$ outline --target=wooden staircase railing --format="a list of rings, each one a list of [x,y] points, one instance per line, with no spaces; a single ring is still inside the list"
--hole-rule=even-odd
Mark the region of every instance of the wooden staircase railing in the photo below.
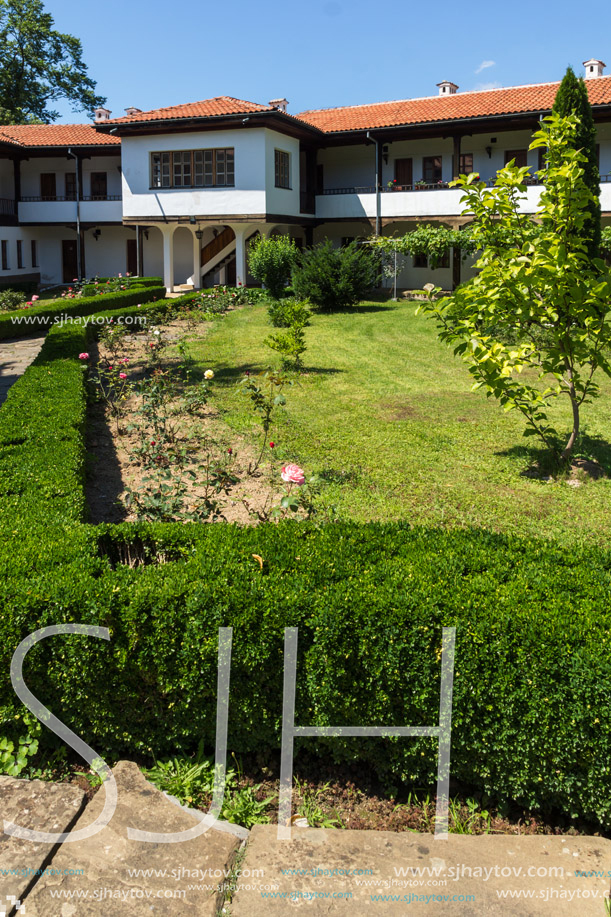
[[[235,239],[235,234],[230,227],[226,227],[222,232],[203,247],[201,251],[201,261],[200,266],[203,267],[212,259],[222,251],[231,241]]]

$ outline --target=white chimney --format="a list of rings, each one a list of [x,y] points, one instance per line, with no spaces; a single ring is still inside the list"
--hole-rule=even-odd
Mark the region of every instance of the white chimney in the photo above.
[[[601,77],[603,76],[603,72],[606,64],[600,60],[591,59],[582,63],[585,68],[585,80]]]
[[[459,86],[450,81],[443,81],[437,84],[439,88],[439,96],[444,96],[456,94]]]
[[[103,107],[94,109],[94,123],[98,123],[110,120],[111,111]]]
[[[141,113],[142,110],[138,108],[134,107],[129,107],[125,109],[125,111],[128,116],[132,116],[136,114]]]
[[[288,106],[288,100],[285,98],[276,99],[270,100],[269,105],[274,108],[286,113]]]

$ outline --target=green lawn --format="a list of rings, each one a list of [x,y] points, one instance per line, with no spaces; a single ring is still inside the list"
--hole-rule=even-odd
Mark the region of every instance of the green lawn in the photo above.
[[[472,381],[463,363],[437,340],[433,321],[415,315],[415,303],[365,303],[350,313],[315,316],[307,332],[308,350],[305,356],[307,371],[287,393],[287,408],[274,435],[283,459],[299,462],[307,472],[322,472],[329,482],[324,499],[336,506],[341,517],[362,520],[391,520],[401,518],[420,524],[486,528],[498,531],[557,537],[566,540],[609,541],[611,479],[573,487],[564,482],[546,482],[525,477],[523,473],[532,464],[539,448],[534,439],[524,439],[521,418],[516,413],[504,414],[496,402],[470,390]],[[258,371],[275,364],[276,357],[262,342],[270,330],[264,305],[234,311],[217,323],[195,353],[203,365],[216,369],[216,391],[230,427],[248,435],[255,432],[247,400],[236,391],[235,382],[245,370]],[[611,422],[608,409],[611,384],[603,379],[603,396],[583,412],[586,451],[611,473]],[[564,405],[562,430],[569,421]]]

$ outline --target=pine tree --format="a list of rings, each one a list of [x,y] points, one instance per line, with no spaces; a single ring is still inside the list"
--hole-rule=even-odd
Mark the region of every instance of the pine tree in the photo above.
[[[596,130],[585,82],[582,78],[577,78],[572,68],[569,66],[557,92],[552,111],[561,116],[576,115],[579,120],[579,126],[575,139],[575,148],[581,151],[587,161],[583,163],[585,183],[595,197],[595,201],[591,202],[588,207],[591,217],[584,225],[581,235],[587,246],[589,257],[600,257],[601,227],[601,210],[599,201],[600,191],[598,160],[596,146]]]

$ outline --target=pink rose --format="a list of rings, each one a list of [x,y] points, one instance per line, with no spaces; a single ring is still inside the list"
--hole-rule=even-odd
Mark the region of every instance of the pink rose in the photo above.
[[[89,353],[85,352],[79,354],[79,359],[82,360],[88,360],[89,358]]]
[[[127,378],[127,374],[125,373],[119,373],[119,378],[123,380]]]
[[[39,296],[37,295],[33,295],[32,297],[32,301],[37,301],[39,298]]]
[[[294,464],[289,464],[282,467],[281,476],[282,480],[288,483],[294,483],[300,486],[305,484],[305,473],[300,467]]]

